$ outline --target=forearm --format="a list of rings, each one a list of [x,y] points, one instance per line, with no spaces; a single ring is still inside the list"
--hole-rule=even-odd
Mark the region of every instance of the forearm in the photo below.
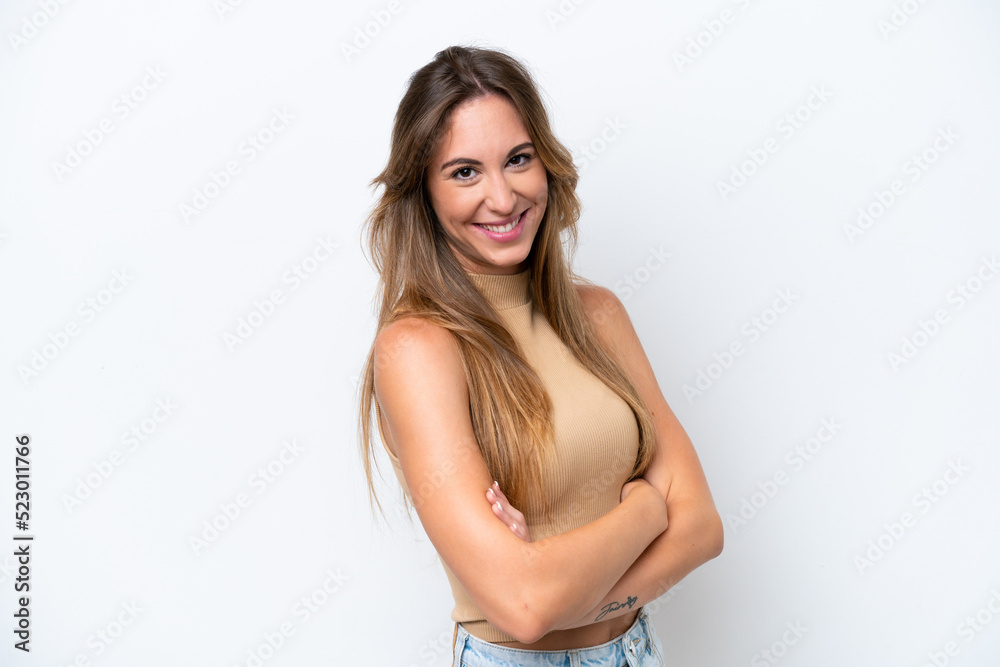
[[[703,563],[715,557],[720,552],[722,525],[715,507],[693,502],[667,503],[669,527],[655,538],[598,602],[573,620],[553,629],[567,629],[580,627],[626,614],[657,599]]]
[[[644,498],[634,491],[625,501],[597,520],[567,532],[525,545],[535,556],[538,567],[532,568],[538,590],[534,598],[542,609],[536,610],[544,621],[542,634],[573,621],[595,606],[607,591],[617,582],[657,536],[661,534],[666,523],[666,506],[653,507],[650,503],[663,501],[651,487]]]

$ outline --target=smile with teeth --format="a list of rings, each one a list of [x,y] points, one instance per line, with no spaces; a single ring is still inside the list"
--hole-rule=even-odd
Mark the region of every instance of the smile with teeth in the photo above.
[[[505,233],[511,231],[522,219],[525,212],[523,211],[513,222],[502,225],[473,223],[476,225],[497,233]]]

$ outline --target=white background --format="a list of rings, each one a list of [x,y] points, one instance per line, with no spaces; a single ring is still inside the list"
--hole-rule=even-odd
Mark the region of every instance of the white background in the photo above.
[[[559,135],[581,166],[581,242],[574,266],[582,275],[616,290],[632,317],[666,398],[696,445],[726,527],[726,550],[649,608],[670,665],[996,665],[1000,655],[998,352],[1000,280],[988,266],[1000,253],[997,195],[1000,100],[1000,8],[985,0],[940,2],[773,0],[690,2],[413,2],[387,3],[245,2],[41,2],[6,1],[0,11],[0,393],[2,539],[0,579],[4,665],[254,665],[337,665],[436,666],[449,664],[452,597],[432,544],[398,514],[401,493],[378,441],[390,527],[372,522],[357,450],[356,382],[373,337],[375,272],[362,251],[361,222],[375,199],[367,184],[385,164],[393,114],[409,75],[453,42],[506,48],[535,71]],[[14,651],[13,438],[31,436],[31,654]],[[277,288],[282,299],[240,345],[225,341]],[[808,446],[826,419],[838,424],[835,434],[798,464],[794,448]],[[264,642],[284,624],[293,631],[273,653]],[[779,314],[767,311],[783,290],[793,303]],[[183,215],[197,193],[209,194],[197,215]],[[861,206],[879,215],[852,232]],[[228,180],[217,175],[232,160],[240,170]],[[263,484],[255,471],[269,466],[278,473]],[[661,266],[651,261],[653,249],[671,255]],[[313,269],[296,285],[294,267]],[[306,613],[301,598],[322,600]],[[740,183],[724,197],[719,183]]]

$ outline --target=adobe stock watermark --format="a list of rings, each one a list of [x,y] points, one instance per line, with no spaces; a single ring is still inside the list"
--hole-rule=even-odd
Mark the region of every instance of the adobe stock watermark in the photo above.
[[[578,156],[582,156],[577,167],[579,173],[583,173],[589,165],[597,160],[608,148],[610,144],[614,143],[617,139],[628,126],[620,120],[618,115],[614,119],[606,118],[604,126],[597,136],[584,145],[577,146],[573,152]]]
[[[785,629],[780,638],[751,657],[750,662],[751,667],[770,667],[776,664],[788,654],[790,648],[796,645],[809,629],[803,626],[800,620],[786,622]]]
[[[382,369],[386,368],[397,359],[403,350],[409,348],[413,343],[415,339],[409,332],[403,331],[394,337],[392,349],[387,349],[383,347],[378,348],[382,354],[376,356],[373,363],[376,369]],[[351,376],[352,387],[356,393],[361,379],[359,374],[355,374]]]
[[[630,273],[624,275],[622,279],[614,283],[614,290],[622,301],[629,299],[649,281],[654,273],[660,270],[671,256],[669,253],[665,252],[662,245],[657,248],[649,245],[647,259]]]
[[[237,157],[227,161],[224,166],[216,170],[210,170],[208,177],[201,186],[195,187],[190,201],[183,201],[178,206],[179,213],[183,222],[190,223],[194,217],[204,212],[212,202],[218,199],[231,184],[236,176],[242,173],[244,168],[255,160],[261,152],[269,148],[278,136],[288,128],[290,123],[296,117],[283,106],[272,110],[272,114],[258,130],[246,136],[240,143],[237,149]]]
[[[737,533],[748,525],[781,490],[795,474],[799,472],[825,448],[845,426],[834,417],[823,418],[815,434],[805,441],[790,448],[783,458],[789,469],[779,468],[769,478],[757,483],[757,489],[746,496],[740,498],[738,509],[726,513],[725,520],[730,529]]]
[[[879,219],[883,217],[907,190],[907,184],[901,177],[891,181],[885,190],[876,189],[871,200],[866,204],[857,208],[854,223],[843,223],[842,228],[848,240],[853,246],[857,238],[866,233]],[[912,184],[918,182],[922,177],[938,159],[954,145],[959,136],[950,126],[938,128],[935,138],[921,151],[910,156],[902,165],[902,176],[907,177]]]
[[[342,573],[340,568],[326,570],[324,581],[308,593],[300,597],[292,606],[289,619],[281,622],[273,629],[261,634],[261,641],[246,651],[245,658],[241,658],[234,664],[240,667],[260,667],[274,656],[298,630],[326,606],[334,595],[340,591],[351,577]]]
[[[355,27],[352,42],[341,41],[340,50],[348,64],[365,49],[389,26],[393,19],[402,9],[400,0],[389,0],[384,9],[378,9],[371,12],[371,18],[362,25]]]
[[[966,616],[956,627],[954,633],[958,638],[963,639],[965,647],[987,629],[1000,614],[1000,587],[995,586],[989,590],[990,596],[982,606],[974,612]],[[959,656],[964,646],[955,639],[951,639],[939,650],[927,652],[927,659],[921,667],[945,667],[951,663],[952,658]]]
[[[897,32],[926,4],[927,0],[904,0],[900,3],[894,3],[888,17],[879,20],[876,25],[883,38],[884,41],[888,41],[893,34]]]
[[[925,319],[921,318],[915,330],[910,334],[902,337],[899,347],[888,352],[887,359],[892,370],[897,373],[902,366],[909,363],[939,335],[943,327],[951,321],[952,314],[961,310],[978,295],[981,290],[1000,272],[1000,266],[994,253],[990,258],[983,256],[973,274],[956,284],[946,295],[946,305],[936,308],[931,316]],[[949,305],[954,307],[949,313]]]
[[[656,616],[662,608],[669,603],[685,585],[683,582],[674,583],[661,578],[658,581],[658,589],[662,594],[642,606],[651,617]]]
[[[61,500],[70,516],[99,488],[106,483],[130,455],[138,451],[160,428],[174,413],[179,407],[168,397],[164,399],[156,399],[156,405],[148,416],[132,425],[129,429],[122,431],[119,439],[123,449],[115,448],[105,457],[91,464],[92,470],[85,475],[77,478],[71,493],[62,493]]]
[[[212,0],[212,7],[220,21],[224,20],[228,15],[244,4],[244,0]]]
[[[71,340],[80,334],[84,327],[91,323],[115,301],[117,297],[134,279],[127,268],[112,271],[112,276],[105,287],[80,302],[76,310],[77,317],[73,317],[59,329],[48,334],[48,341],[30,351],[30,361],[18,365],[16,370],[21,381],[26,386],[41,374],[68,346]]]
[[[750,180],[768,161],[770,157],[780,149],[782,141],[787,142],[793,138],[813,116],[815,112],[823,108],[834,95],[824,84],[811,86],[809,93],[801,104],[784,114],[775,122],[774,128],[780,137],[769,136],[759,145],[746,150],[747,159],[732,163],[728,180],[718,180],[716,186],[721,198],[724,203]]]
[[[102,655],[113,646],[120,643],[127,628],[130,628],[145,610],[134,600],[121,603],[120,609],[111,620],[104,624],[88,636],[85,649],[77,652],[71,661],[65,664],[74,667],[91,667],[93,659]]]
[[[418,656],[423,660],[422,665],[433,666],[438,665],[447,658],[450,658],[453,654],[453,646],[451,642],[452,638],[453,630],[450,629],[442,631],[435,637],[425,642],[418,650]],[[416,663],[410,662],[407,667],[419,667]]]
[[[60,13],[63,7],[69,4],[71,0],[38,0],[39,10],[23,17],[18,32],[8,32],[8,40],[15,55],[47,25],[56,15]]]
[[[230,500],[219,504],[219,511],[212,516],[203,520],[200,532],[189,536],[188,543],[195,555],[200,556],[230,527],[238,520],[253,503],[254,496],[245,491],[241,491]],[[246,484],[259,496],[272,486],[301,455],[305,450],[305,446],[300,446],[294,438],[283,442],[280,452],[264,466],[260,466],[248,476]]]
[[[56,160],[52,162],[52,169],[57,181],[61,183],[66,177],[83,164],[84,160],[115,131],[117,125],[126,120],[148,97],[151,92],[157,89],[169,74],[163,71],[158,64],[146,67],[140,81],[115,98],[109,109],[109,113],[94,125],[81,131],[83,138],[67,146],[62,161]]]
[[[237,348],[251,338],[267,320],[274,316],[279,306],[286,303],[287,295],[282,287],[273,287],[263,299],[255,299],[248,315],[239,317],[234,330],[224,332],[223,340],[230,352],[234,352]],[[333,255],[340,244],[331,240],[331,235],[320,236],[305,257],[297,261],[281,274],[280,285],[286,285],[288,293],[294,293],[322,267]]]
[[[701,396],[713,386],[734,364],[736,359],[742,356],[746,351],[746,347],[757,341],[774,326],[799,298],[790,288],[778,291],[770,306],[765,307],[759,314],[753,316],[744,322],[739,329],[742,337],[733,341],[720,352],[713,353],[713,360],[703,368],[699,368],[692,383],[682,385],[682,390],[689,403],[693,404],[695,398]]]
[[[883,531],[874,539],[869,541],[865,550],[862,554],[854,556],[853,562],[860,576],[877,563],[882,560],[887,552],[891,550],[897,543],[917,525],[919,517],[928,513],[947,495],[951,488],[969,473],[970,469],[961,458],[948,461],[948,466],[940,477],[923,487],[911,497],[911,503],[919,514],[904,510],[896,520],[883,524]]]
[[[472,460],[473,454],[471,447],[479,447],[473,437],[467,445],[455,448],[459,459],[457,463],[449,459],[444,462],[441,467],[435,470],[414,489],[407,488],[407,499],[414,509],[419,509],[423,503],[430,499],[444,484],[449,478],[453,479],[461,475],[461,471],[465,469],[465,464]],[[484,499],[486,489],[483,489]]]
[[[552,9],[547,9],[544,14],[545,18],[548,23],[551,30],[555,31],[560,24],[564,23],[576,12],[578,7],[583,4],[587,0],[562,0]]]
[[[751,6],[753,0],[732,0],[738,11],[725,7],[713,17],[703,21],[701,27],[689,35],[683,50],[673,52],[673,59],[679,73],[683,74],[686,67],[690,67],[712,46],[719,40],[728,27]]]

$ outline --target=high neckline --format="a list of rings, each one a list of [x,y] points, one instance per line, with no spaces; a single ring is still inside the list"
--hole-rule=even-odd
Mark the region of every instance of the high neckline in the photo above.
[[[531,302],[530,287],[530,267],[518,273],[501,275],[474,273],[466,271],[467,276],[476,288],[491,304],[498,311],[519,307]]]

